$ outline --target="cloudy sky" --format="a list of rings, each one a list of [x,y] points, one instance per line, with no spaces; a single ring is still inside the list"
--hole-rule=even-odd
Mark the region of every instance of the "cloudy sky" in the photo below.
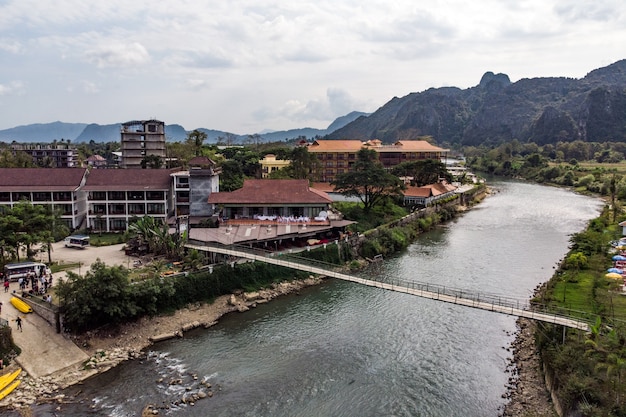
[[[242,134],[303,127],[325,128],[336,118],[354,110],[372,112],[395,96],[400,97],[432,87],[451,86],[466,88],[477,85],[485,71],[507,73],[513,82],[523,78],[555,76],[584,77],[589,71],[626,58],[626,2],[622,0],[429,0],[208,0],[115,0],[97,1],[75,0],[0,0],[0,130],[25,124],[57,121],[106,124],[152,118],[183,125],[187,130],[202,127]]]

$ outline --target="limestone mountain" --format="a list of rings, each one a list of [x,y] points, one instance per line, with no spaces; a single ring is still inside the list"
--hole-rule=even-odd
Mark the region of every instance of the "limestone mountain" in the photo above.
[[[581,79],[554,77],[523,79],[512,84],[507,75],[486,72],[477,86],[466,89],[452,87],[434,88],[400,98],[395,97],[368,117],[361,117],[328,135],[328,139],[366,139],[378,138],[385,143],[428,135],[433,136],[437,143],[451,145],[492,145],[515,139],[524,142],[530,141],[540,144],[579,140],[594,142],[616,141],[626,143],[626,60],[621,60],[606,67],[594,70]]]

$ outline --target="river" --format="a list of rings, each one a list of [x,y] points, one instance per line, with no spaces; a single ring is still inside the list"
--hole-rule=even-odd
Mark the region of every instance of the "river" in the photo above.
[[[168,404],[184,395],[184,387],[197,383],[192,374],[211,383],[214,396],[190,405],[175,406],[159,415],[186,416],[347,416],[498,416],[503,406],[508,376],[505,371],[511,356],[509,349],[516,329],[514,317],[434,301],[330,279],[323,284],[260,306],[244,314],[227,315],[213,328],[186,333],[184,338],[156,344],[145,360],[129,362],[66,391],[68,395],[80,392],[78,403],[62,405],[61,411],[55,411],[56,405],[37,406],[37,416],[136,416],[147,403]],[[456,220],[423,235],[405,251],[385,261],[379,270],[368,273],[515,297],[529,297],[538,284],[550,279],[554,268],[567,251],[570,234],[582,230],[590,218],[596,217],[602,204],[596,199],[577,195],[565,190],[520,182],[492,182],[495,193]],[[168,385],[172,378],[182,378],[183,385]]]

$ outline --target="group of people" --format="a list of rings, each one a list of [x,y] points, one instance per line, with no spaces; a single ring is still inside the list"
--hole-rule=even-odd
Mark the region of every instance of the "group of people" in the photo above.
[[[25,278],[21,277],[18,279],[19,289],[25,292],[30,283],[30,290],[27,292],[32,295],[43,295],[48,292],[48,288],[52,286],[52,282],[53,278],[52,273],[49,267],[46,267],[45,271],[43,271],[38,277],[33,271],[29,272]]]

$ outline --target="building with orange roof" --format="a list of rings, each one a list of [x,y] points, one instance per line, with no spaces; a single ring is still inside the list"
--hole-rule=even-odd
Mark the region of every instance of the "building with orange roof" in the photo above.
[[[384,167],[389,169],[403,162],[410,162],[429,159],[441,159],[446,157],[449,150],[435,146],[425,140],[401,140],[387,146],[377,139],[373,139],[366,142],[358,140],[317,140],[307,147],[308,151],[316,155],[320,163],[318,169],[313,173],[315,181],[324,182],[331,182],[335,180],[337,175],[348,172],[355,163],[357,152],[363,148],[368,148],[376,151],[380,161]]]
[[[454,194],[457,189],[456,186],[443,182],[431,184],[420,187],[410,186],[404,191],[404,204],[410,206],[427,206],[431,205],[437,201],[450,196]]]

